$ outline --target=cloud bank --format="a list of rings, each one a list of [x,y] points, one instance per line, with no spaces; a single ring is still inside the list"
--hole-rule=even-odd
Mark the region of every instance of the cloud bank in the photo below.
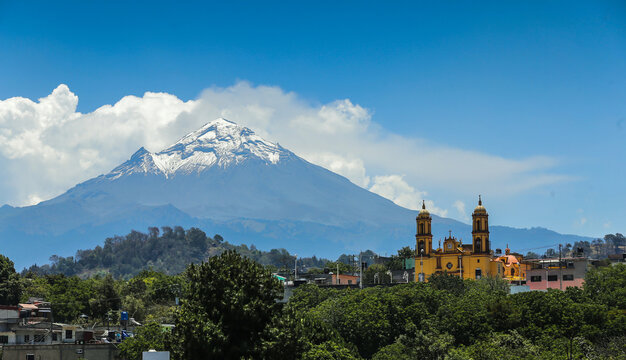
[[[379,194],[405,207],[416,209],[424,198],[431,212],[444,216],[448,214],[447,207],[454,208],[462,220],[467,216],[461,201],[446,206],[436,205],[426,189],[453,189],[456,194],[474,195],[485,188],[494,196],[509,196],[541,186],[567,180],[567,176],[551,173],[557,160],[547,157],[533,157],[513,159],[431,143],[424,139],[411,138],[387,132],[374,122],[369,110],[346,99],[324,104],[313,104],[302,99],[297,94],[270,86],[254,86],[244,81],[226,88],[213,87],[206,90],[195,100],[183,101],[171,94],[146,92],[143,97],[127,96],[112,105],[105,105],[88,114],[76,112],[78,97],[65,85],[60,85],[49,95],[36,101],[18,97],[0,101],[0,165],[5,176],[0,181],[0,204],[27,205],[58,195],[77,183],[106,172],[127,159],[142,145],[152,151],[159,151],[189,132],[218,117],[223,117],[249,127],[268,140],[277,142],[308,160],[345,176],[356,184]]]

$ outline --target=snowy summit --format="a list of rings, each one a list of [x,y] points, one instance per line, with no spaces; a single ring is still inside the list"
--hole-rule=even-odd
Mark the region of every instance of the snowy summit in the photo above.
[[[222,118],[219,118],[188,134],[166,149],[156,153],[152,153],[142,147],[126,162],[111,171],[106,177],[110,179],[116,179],[122,176],[138,173],[162,174],[167,177],[177,174],[184,174],[199,173],[216,165],[224,168],[251,160],[255,160],[270,164],[276,164],[283,158],[292,156],[293,154],[279,145],[265,140],[249,129]]]

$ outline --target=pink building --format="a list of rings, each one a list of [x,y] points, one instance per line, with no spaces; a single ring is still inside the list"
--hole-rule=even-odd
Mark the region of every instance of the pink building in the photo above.
[[[523,260],[527,267],[526,274],[526,283],[530,288],[530,290],[547,290],[548,288],[565,290],[568,287],[582,287],[588,267],[588,262],[587,258],[577,257],[576,258],[548,259],[535,259]]]
[[[331,280],[331,284],[334,285],[349,285],[358,284],[359,278],[360,277],[352,275],[344,274],[339,274],[339,278],[337,281],[337,276],[336,274],[332,274]]]

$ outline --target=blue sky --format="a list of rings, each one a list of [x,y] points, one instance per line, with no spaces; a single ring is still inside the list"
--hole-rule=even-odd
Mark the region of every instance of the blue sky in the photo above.
[[[21,96],[35,101],[50,94],[60,84],[66,84],[79,98],[77,111],[87,114],[106,104],[114,104],[126,95],[142,96],[147,91],[169,93],[185,101],[197,99],[208,88],[227,89],[243,79],[254,86],[269,85],[298,95],[298,99],[314,108],[344,98],[368,110],[372,121],[389,134],[397,134],[440,147],[449,147],[513,160],[548,157],[551,165],[529,171],[556,175],[559,179],[508,195],[478,186],[461,191],[452,183],[407,175],[408,185],[425,192],[439,207],[449,209],[448,216],[464,219],[451,208],[456,200],[472,208],[475,194],[483,193],[494,222],[518,227],[543,226],[562,232],[594,236],[626,231],[626,169],[626,4],[620,1],[558,2],[395,2],[386,8],[379,2],[285,2],[269,7],[266,2],[250,3],[78,1],[30,3],[0,0],[0,100]],[[0,187],[0,203],[12,203],[9,186]],[[419,153],[413,161],[406,161],[406,168],[420,168]],[[0,164],[10,164],[15,158],[5,154]],[[388,174],[372,166],[371,176]]]

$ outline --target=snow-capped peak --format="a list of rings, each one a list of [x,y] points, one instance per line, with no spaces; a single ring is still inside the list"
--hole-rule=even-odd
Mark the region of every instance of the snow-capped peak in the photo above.
[[[189,174],[201,172],[213,166],[226,167],[238,164],[248,160],[259,160],[267,164],[278,164],[281,158],[290,157],[292,153],[276,144],[265,140],[257,135],[251,130],[223,118],[219,118],[206,124],[199,129],[188,134],[166,149],[156,153],[151,153],[142,147],[129,160],[112,171],[107,177],[116,178],[134,173],[159,173],[169,176],[179,173]]]

